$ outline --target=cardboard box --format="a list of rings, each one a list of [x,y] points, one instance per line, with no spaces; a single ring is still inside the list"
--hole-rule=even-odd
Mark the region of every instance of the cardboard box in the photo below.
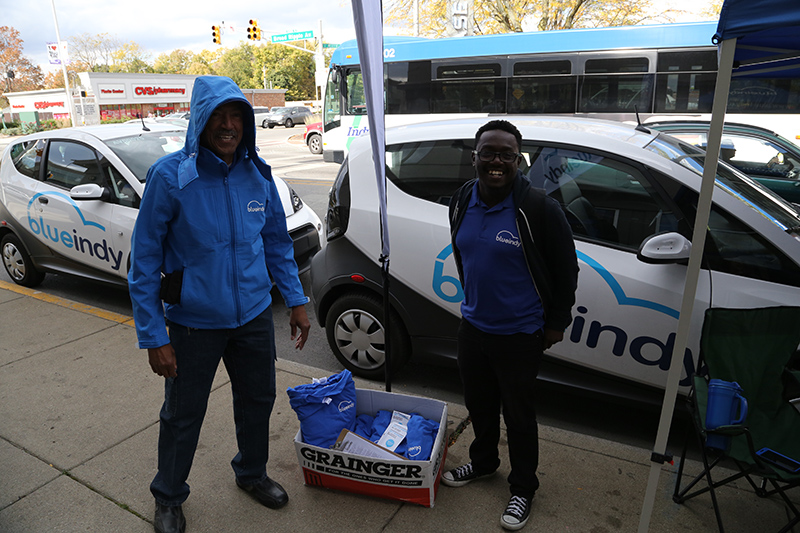
[[[445,435],[447,424],[447,403],[438,400],[374,390],[356,389],[356,404],[357,414],[375,415],[379,410],[396,411],[407,413],[417,413],[427,419],[439,422],[439,430],[435,438],[430,460],[426,461],[377,459],[304,444],[300,430],[294,440],[299,463],[303,471],[305,484],[372,496],[415,503],[433,508],[446,455]]]

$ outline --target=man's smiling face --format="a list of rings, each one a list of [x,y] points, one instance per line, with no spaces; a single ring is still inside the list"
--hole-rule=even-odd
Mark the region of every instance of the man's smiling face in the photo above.
[[[210,150],[229,165],[233,163],[235,152],[242,138],[243,124],[243,113],[242,104],[235,102],[229,102],[218,107],[213,111],[201,135],[200,141],[202,145]]]
[[[490,205],[494,205],[503,199],[510,193],[519,165],[519,157],[515,157],[512,162],[506,162],[501,160],[499,153],[510,153],[517,154],[521,148],[517,145],[517,139],[513,134],[502,130],[489,130],[482,133],[476,147],[476,152],[490,152],[495,156],[489,161],[482,161],[478,155],[473,155],[473,163],[479,183],[479,190],[483,201]]]

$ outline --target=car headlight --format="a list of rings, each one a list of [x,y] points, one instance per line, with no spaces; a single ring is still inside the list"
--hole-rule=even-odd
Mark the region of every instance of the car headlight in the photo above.
[[[290,187],[289,188],[290,197],[293,208],[294,213],[298,212],[303,207],[303,203],[299,195]]]

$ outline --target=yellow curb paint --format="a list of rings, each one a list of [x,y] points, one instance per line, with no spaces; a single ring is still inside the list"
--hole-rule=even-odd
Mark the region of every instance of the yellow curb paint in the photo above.
[[[97,308],[89,305],[83,304],[54,296],[35,290],[4,281],[0,281],[0,289],[4,289],[49,303],[107,320],[132,327],[135,327],[133,319],[128,316]]]

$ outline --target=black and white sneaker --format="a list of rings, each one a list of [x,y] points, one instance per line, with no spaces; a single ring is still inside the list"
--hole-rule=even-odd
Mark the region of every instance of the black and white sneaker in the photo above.
[[[530,512],[531,500],[520,496],[512,496],[504,512],[501,517],[501,525],[504,529],[513,531],[518,530],[524,527],[529,517]]]
[[[485,476],[491,475],[491,473],[485,474],[480,474],[475,472],[471,463],[469,463],[444,473],[442,476],[442,482],[446,485],[453,487],[461,487],[472,481]]]

